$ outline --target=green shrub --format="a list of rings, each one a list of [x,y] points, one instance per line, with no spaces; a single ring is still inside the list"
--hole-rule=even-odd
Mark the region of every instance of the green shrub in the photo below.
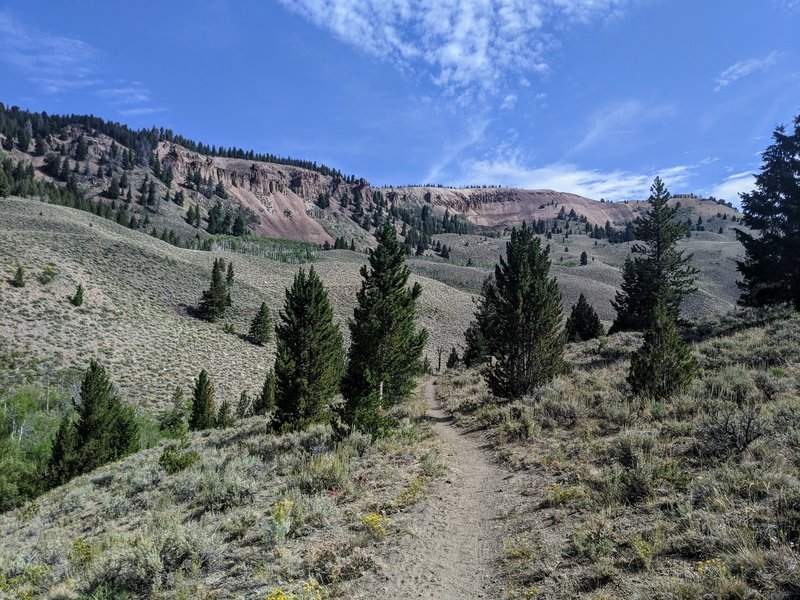
[[[340,452],[324,452],[318,454],[314,454],[305,458],[298,471],[291,479],[291,485],[297,487],[303,492],[309,494],[314,494],[331,490],[348,488],[350,483],[350,463]]]
[[[42,271],[37,277],[39,284],[46,285],[52,282],[55,278],[57,274],[54,263],[48,263]]]
[[[159,465],[169,474],[173,474],[193,466],[200,460],[200,455],[194,451],[185,451],[189,444],[183,443],[169,443],[163,450],[158,461]]]

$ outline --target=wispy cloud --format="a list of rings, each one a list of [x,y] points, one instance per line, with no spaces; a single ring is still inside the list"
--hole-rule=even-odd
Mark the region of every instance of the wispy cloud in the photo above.
[[[475,184],[483,182],[499,183],[511,187],[530,189],[550,189],[577,194],[595,199],[603,198],[607,200],[640,199],[647,197],[653,179],[660,175],[670,189],[677,191],[688,181],[692,170],[692,166],[680,165],[644,173],[638,173],[622,170],[607,171],[581,168],[571,163],[558,162],[536,167],[527,167],[514,158],[468,161],[463,164],[463,182],[456,182],[460,184]]]
[[[118,109],[118,111],[122,116],[131,117],[142,116],[146,116],[155,114],[159,114],[167,111],[167,109],[162,107],[141,107],[137,108]]]
[[[52,34],[30,27],[16,19],[6,10],[0,9],[0,59],[24,72],[28,80],[46,94],[53,95],[79,91],[97,95],[114,107],[124,116],[140,116],[162,112],[166,109],[149,106],[152,101],[152,93],[142,82],[134,82],[118,79],[110,83],[104,79],[100,65],[102,54],[98,49],[77,38]]]
[[[769,55],[759,58],[753,58],[737,62],[720,73],[715,80],[715,84],[714,91],[718,91],[740,79],[756,72],[766,70],[775,64],[781,55],[778,51],[773,51]]]
[[[428,71],[435,84],[448,91],[460,94],[468,90],[486,93],[497,91],[498,84],[514,76],[548,72],[547,51],[554,43],[553,31],[571,24],[581,24],[615,15],[637,0],[469,0],[429,2],[425,0],[279,0],[284,6],[362,52],[394,64],[402,70],[416,70],[420,67]]]
[[[5,10],[0,10],[0,59],[25,71],[31,81],[40,87],[45,93],[52,94],[95,86],[96,63],[97,53],[93,47],[81,40],[72,37],[52,35],[26,27],[15,19]]]
[[[670,105],[647,105],[637,99],[609,104],[596,111],[589,117],[586,131],[582,138],[573,148],[572,152],[581,152],[592,148],[600,144],[629,144],[632,138],[650,122],[664,118],[674,113],[674,107]]]
[[[755,186],[755,178],[752,172],[746,171],[728,176],[722,181],[713,187],[708,193],[719,199],[729,201],[735,204],[740,204],[739,194],[753,190]]]
[[[152,99],[150,90],[140,82],[136,82],[118,81],[116,87],[105,87],[97,91],[98,95],[115,104],[122,105],[149,103]]]

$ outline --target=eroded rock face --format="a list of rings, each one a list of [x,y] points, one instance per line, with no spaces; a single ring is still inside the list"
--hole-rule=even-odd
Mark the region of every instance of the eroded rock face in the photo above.
[[[238,204],[249,209],[258,216],[259,222],[254,228],[255,233],[271,237],[282,237],[319,243],[332,240],[318,221],[311,216],[314,210],[313,200],[330,186],[329,178],[316,173],[288,166],[246,160],[204,156],[172,143],[161,142],[157,152],[163,167],[172,166],[177,183],[183,183],[190,173],[197,172],[204,178],[210,178],[214,183],[221,182],[229,195],[226,205],[231,206]],[[206,204],[211,203],[198,194],[194,200]]]
[[[260,218],[254,232],[265,236],[280,237],[323,243],[333,239],[322,226],[322,222],[351,217],[351,210],[341,208],[341,199],[346,196],[350,204],[357,197],[365,209],[370,210],[374,191],[380,191],[391,204],[418,210],[427,204],[438,217],[449,210],[451,214],[462,214],[478,226],[493,230],[518,226],[524,221],[556,218],[562,209],[586,218],[590,224],[604,226],[606,222],[619,226],[635,219],[646,206],[644,201],[616,202],[601,202],[573,194],[546,189],[476,188],[457,189],[417,186],[390,188],[372,188],[366,180],[348,181],[298,167],[249,160],[205,156],[173,143],[161,142],[156,150],[163,167],[172,166],[178,184],[183,183],[190,173],[199,172],[201,176],[223,184],[229,195],[228,206],[242,205],[253,211]],[[710,216],[718,212],[736,214],[733,210],[715,203],[694,198],[680,198],[681,202],[695,215]],[[320,210],[315,202],[322,194],[330,198],[330,209]],[[196,193],[191,199],[210,209],[211,201]]]

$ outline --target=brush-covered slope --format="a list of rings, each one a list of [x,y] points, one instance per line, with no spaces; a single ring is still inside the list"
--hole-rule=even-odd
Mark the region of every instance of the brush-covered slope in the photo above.
[[[314,263],[296,264],[248,254],[202,252],[174,247],[139,231],[134,231],[88,213],[31,199],[0,199],[0,252],[7,267],[1,284],[0,355],[15,356],[20,369],[29,369],[38,380],[69,367],[83,370],[92,356],[104,364],[128,401],[150,408],[163,407],[176,387],[186,390],[202,367],[208,370],[222,399],[227,397],[234,405],[242,390],[255,395],[273,361],[274,343],[262,348],[243,338],[262,301],[267,303],[275,319],[283,305],[284,292],[299,268],[316,268],[329,291],[336,317],[347,341],[347,325],[361,281],[359,270],[366,260],[365,255],[347,251],[319,252]],[[428,353],[432,358],[436,347],[458,345],[471,316],[471,294],[423,276],[414,277],[422,286],[418,323],[429,330]],[[220,323],[207,323],[190,315],[208,284],[215,255],[233,263],[236,275],[229,314]],[[18,265],[27,270],[28,284],[15,289],[8,281]],[[69,301],[79,283],[85,288],[85,303],[76,309]],[[56,277],[49,283],[40,283],[38,276],[52,263]],[[231,325],[236,333],[225,333],[224,326]]]
[[[0,515],[0,598],[270,598],[275,599],[374,598],[373,590],[361,589],[363,573],[393,568],[382,560],[386,537],[396,535],[395,515],[424,496],[429,479],[441,472],[439,443],[421,417],[423,408],[411,404],[399,415],[401,423],[392,439],[372,443],[369,437],[357,433],[337,441],[327,426],[279,436],[268,432],[268,416],[242,420],[231,429],[192,433],[181,454],[195,457],[189,466],[177,471],[160,458],[165,443],[83,475],[14,511]]]
[[[514,472],[520,498],[513,511],[495,509],[506,538],[500,569],[510,594],[489,597],[568,599],[632,598],[661,600],[754,598],[787,600],[800,597],[800,367],[800,316],[782,311],[741,311],[697,328],[691,335],[701,371],[691,388],[663,403],[633,396],[625,380],[632,355],[640,350],[640,334],[618,334],[602,340],[568,346],[569,372],[515,403],[493,398],[477,371],[448,376],[438,387],[438,395],[465,427],[485,431],[487,442]]]

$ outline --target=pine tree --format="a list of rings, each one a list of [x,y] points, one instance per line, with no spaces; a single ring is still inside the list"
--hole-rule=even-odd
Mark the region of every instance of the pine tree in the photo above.
[[[224,429],[231,427],[235,422],[230,403],[227,398],[222,401],[215,420],[215,428]]]
[[[75,419],[71,414],[65,417],[55,438],[48,467],[48,480],[51,485],[59,485],[75,476],[92,470],[102,465],[119,459],[139,449],[139,430],[131,407],[124,405],[114,390],[104,368],[92,359],[82,381],[79,401],[75,403]]]
[[[193,431],[208,429],[214,427],[215,421],[215,416],[214,387],[205,369],[202,369],[195,383],[193,394],[193,399],[191,411],[189,419],[189,429]]]
[[[253,415],[264,415],[275,410],[275,399],[276,379],[274,370],[270,369],[266,376],[260,393],[253,405]]]
[[[307,275],[303,269],[298,272],[291,287],[287,289],[284,308],[279,315],[279,321],[276,326],[275,393],[275,427],[287,430],[304,428],[312,423],[323,422],[331,418],[330,404],[340,385],[343,358],[342,337],[338,327],[333,321],[333,312],[324,286],[312,266]]]
[[[351,339],[347,370],[342,389],[346,400],[342,416],[347,424],[379,434],[384,432],[389,425],[386,415],[386,409],[407,399],[414,386],[414,378],[421,370],[422,353],[427,339],[427,331],[415,329],[416,304],[423,290],[417,282],[412,288],[406,286],[411,271],[405,263],[405,248],[398,240],[393,226],[387,221],[377,233],[378,247],[369,251],[369,268],[366,264],[360,269],[363,280],[353,317],[349,324]]]
[[[583,251],[580,256],[580,265],[585,266],[588,264],[588,257],[587,252]]]
[[[655,308],[652,324],[645,334],[643,348],[633,355],[627,380],[635,393],[656,400],[664,400],[686,389],[695,377],[698,369],[697,361],[689,346],[680,337],[675,319],[660,301]]]
[[[676,249],[676,244],[686,233],[686,225],[675,219],[680,205],[668,206],[670,195],[661,179],[657,177],[651,187],[651,194],[648,199],[650,209],[644,218],[638,217],[634,223],[635,237],[644,243],[632,246],[632,253],[642,255],[627,259],[623,269],[623,283],[612,304],[618,313],[610,332],[645,329],[651,321],[657,301],[663,302],[664,307],[673,318],[679,319],[681,300],[688,294],[696,290],[695,279],[698,271],[690,265],[692,256]]]
[[[12,280],[12,286],[19,288],[25,287],[26,283],[25,276],[25,270],[23,266],[18,266],[15,272],[14,278]]]
[[[556,279],[550,277],[549,249],[542,249],[539,239],[524,222],[520,229],[512,228],[511,239],[506,246],[506,255],[495,268],[494,282],[487,284],[484,311],[491,324],[490,350],[497,360],[497,364],[486,375],[490,390],[497,396],[513,399],[519,398],[529,393],[536,387],[549,381],[563,370],[564,333],[561,329],[562,307],[561,298]]]
[[[202,298],[198,310],[200,317],[208,321],[213,322],[225,315],[226,308],[229,306],[229,287],[224,278],[225,262],[220,258],[216,258],[212,270],[212,278],[210,288],[203,292]]]
[[[159,426],[161,430],[168,433],[171,438],[179,439],[186,435],[188,428],[186,409],[186,404],[182,390],[177,387],[172,398],[172,406],[162,414],[159,422]]]
[[[460,361],[458,353],[455,347],[451,347],[451,350],[447,360],[446,365],[447,369],[453,369],[457,367]]]
[[[605,334],[604,329],[600,320],[595,310],[585,297],[581,292],[577,303],[572,308],[570,316],[567,320],[565,329],[568,342],[579,342],[594,339]]]
[[[253,415],[253,403],[248,395],[247,391],[243,390],[240,395],[239,401],[238,401],[236,409],[236,418],[241,419],[249,417]]]
[[[464,366],[468,368],[482,363],[487,355],[488,351],[486,340],[477,321],[473,321],[466,330],[464,335],[466,346],[463,355]]]
[[[69,413],[62,418],[51,447],[51,453],[48,463],[45,477],[47,486],[51,488],[65,483],[79,472],[76,431],[73,414]]]
[[[118,178],[114,175],[112,176],[110,184],[106,194],[107,197],[113,200],[119,199],[120,191],[120,186]]]
[[[272,328],[272,322],[269,309],[266,303],[262,302],[260,309],[252,321],[249,332],[249,338],[255,343],[262,346],[268,344],[271,338]]]
[[[761,170],[756,176],[756,186],[753,191],[741,195],[744,224],[758,232],[757,236],[737,228],[736,235],[745,248],[745,260],[738,262],[738,268],[744,279],[739,285],[742,291],[741,304],[755,306],[786,303],[793,305],[796,310],[800,310],[800,114],[793,121],[794,131],[787,134],[785,126],[779,126],[773,133],[773,142],[762,155],[763,159]]]
[[[80,307],[83,303],[84,299],[84,290],[82,284],[78,284],[78,286],[74,295],[70,300],[71,304],[76,307]]]

